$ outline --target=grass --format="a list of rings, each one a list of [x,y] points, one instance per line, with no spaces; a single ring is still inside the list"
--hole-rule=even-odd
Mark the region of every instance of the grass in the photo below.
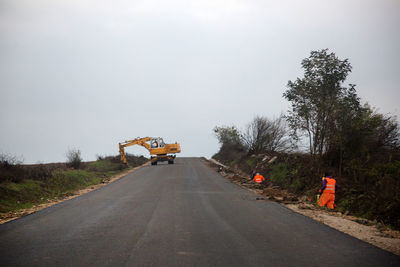
[[[15,183],[11,182],[5,183],[0,184],[0,212],[7,212],[30,207],[35,203],[39,202],[40,199],[45,195],[47,195],[45,190],[43,190],[43,182],[39,181],[29,180],[25,180],[20,183]]]
[[[117,171],[121,170],[121,164],[119,163],[112,162],[108,160],[104,159],[102,159],[97,161],[96,161],[89,164],[88,169],[95,172],[102,172]]]

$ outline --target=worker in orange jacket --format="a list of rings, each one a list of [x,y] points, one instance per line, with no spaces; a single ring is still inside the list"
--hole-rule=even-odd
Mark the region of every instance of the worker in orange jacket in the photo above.
[[[254,177],[253,176],[253,180],[257,183],[260,184],[264,183],[265,179],[263,176],[258,173],[256,173]]]
[[[336,180],[328,173],[326,173],[324,177],[322,179],[322,186],[319,192],[322,195],[319,197],[318,204],[319,206],[324,207],[326,204],[329,209],[334,209],[335,194],[337,191],[338,186],[337,188]]]

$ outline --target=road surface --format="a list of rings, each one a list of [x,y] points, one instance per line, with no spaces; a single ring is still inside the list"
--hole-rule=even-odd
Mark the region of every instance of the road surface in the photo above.
[[[198,158],[178,158],[175,165],[162,164],[144,167],[107,186],[14,221],[0,225],[0,266],[391,266],[400,266],[400,257],[394,255],[307,218],[271,201],[257,201],[254,194],[233,184],[206,166]]]

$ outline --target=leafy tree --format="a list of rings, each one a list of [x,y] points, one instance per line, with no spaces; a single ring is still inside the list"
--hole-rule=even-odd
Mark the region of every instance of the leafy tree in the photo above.
[[[312,155],[321,155],[328,150],[331,136],[334,136],[335,122],[339,111],[344,104],[346,108],[348,103],[352,103],[357,106],[359,102],[358,98],[355,92],[355,86],[351,85],[347,88],[342,86],[352,68],[347,59],[341,60],[333,53],[328,53],[328,49],[324,49],[319,51],[312,51],[310,57],[303,60],[301,64],[304,70],[304,77],[288,82],[288,89],[283,95],[291,104],[291,108],[286,117],[292,130],[293,136],[297,138],[301,135],[305,135],[308,139],[309,143],[309,150]]]
[[[241,135],[239,130],[234,126],[224,126],[220,127],[216,126],[213,130],[218,140],[221,145],[226,144],[233,144],[233,145],[237,144],[241,144]]]
[[[221,145],[219,152],[213,157],[225,161],[225,163],[232,161],[241,157],[245,152],[245,148],[242,142],[242,137],[240,131],[234,126],[224,126],[220,127],[216,126],[213,131],[218,140]]]
[[[400,139],[399,126],[395,117],[381,114],[372,109],[369,105],[366,104],[358,109],[350,110],[350,108],[340,111],[341,116],[337,118],[335,135],[331,139],[330,147],[328,151],[328,157],[332,162],[337,164],[341,173],[344,161],[353,163],[347,165],[347,169],[353,169],[362,168],[364,163],[368,163],[373,158],[377,161],[381,161],[380,157],[387,155],[399,150],[400,144]]]

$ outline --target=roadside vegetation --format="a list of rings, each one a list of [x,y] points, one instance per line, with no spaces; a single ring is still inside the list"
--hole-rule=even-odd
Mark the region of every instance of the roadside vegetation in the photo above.
[[[309,57],[303,60],[304,77],[288,82],[286,92],[282,95],[291,105],[289,110],[276,119],[272,119],[262,116],[257,116],[241,131],[235,126],[216,126],[214,132],[221,145],[220,151],[212,157],[225,164],[250,174],[255,170],[261,172],[267,179],[270,185],[278,186],[291,192],[308,196],[314,198],[321,183],[321,178],[327,170],[332,172],[337,180],[340,189],[336,195],[337,210],[377,221],[400,229],[400,132],[397,118],[388,114],[382,114],[366,103],[362,103],[356,92],[356,85],[350,84],[345,87],[344,83],[352,67],[347,59],[341,60],[334,54],[326,50],[312,51]]]
[[[97,156],[97,160],[93,162],[83,162],[80,155],[80,151],[76,149],[72,149],[66,153],[67,163],[52,163],[46,164],[24,165],[14,157],[4,154],[0,155],[0,214],[15,211],[53,200],[60,199],[73,194],[76,190],[83,189],[89,186],[106,182],[113,176],[121,172],[145,163],[148,159],[142,156],[127,155],[128,166],[121,163],[119,156]]]

